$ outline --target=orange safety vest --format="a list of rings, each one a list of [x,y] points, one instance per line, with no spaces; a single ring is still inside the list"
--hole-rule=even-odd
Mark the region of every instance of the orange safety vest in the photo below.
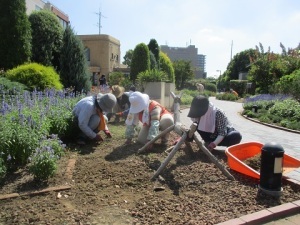
[[[154,108],[158,106],[159,107],[162,109],[160,115],[161,118],[164,114],[171,114],[166,108],[162,106],[157,102],[153,100],[151,100],[149,106],[149,114],[151,113]],[[143,111],[142,110],[139,114],[139,120],[142,122]],[[149,118],[149,125],[150,123],[150,116]]]

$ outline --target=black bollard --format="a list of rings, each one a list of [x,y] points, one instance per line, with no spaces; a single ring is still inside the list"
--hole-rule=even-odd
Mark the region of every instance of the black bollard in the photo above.
[[[252,112],[257,113],[258,111],[258,106],[257,105],[253,105],[252,108]]]
[[[282,182],[283,162],[284,150],[282,146],[274,142],[272,142],[264,145],[261,150],[261,158],[260,179],[260,183],[259,188],[266,193],[275,196],[280,196],[282,191]]]

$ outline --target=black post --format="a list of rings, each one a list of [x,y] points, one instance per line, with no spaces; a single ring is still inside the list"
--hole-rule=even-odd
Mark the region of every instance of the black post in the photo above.
[[[268,194],[272,195],[277,196],[281,195],[282,190],[281,181],[282,180],[283,162],[284,150],[282,146],[274,142],[272,142],[264,145],[261,150],[261,158],[260,179],[260,183],[259,187],[260,189]]]

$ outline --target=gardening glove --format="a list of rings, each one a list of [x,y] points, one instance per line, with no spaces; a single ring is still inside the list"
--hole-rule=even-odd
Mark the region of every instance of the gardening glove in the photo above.
[[[213,142],[212,142],[206,147],[211,151],[215,150],[213,149],[216,148],[216,144]]]
[[[102,138],[98,133],[95,138],[92,139],[97,142],[101,142],[104,140]]]
[[[105,135],[109,138],[112,138],[112,136],[109,130],[104,130]]]
[[[123,112],[119,112],[115,114],[116,116],[121,117],[123,116]]]
[[[187,136],[185,141],[189,142],[193,142],[194,138],[194,135],[193,132],[190,138],[190,132],[192,131],[188,130],[187,132]]]
[[[175,145],[180,141],[181,137],[177,138],[174,142],[173,145]]]

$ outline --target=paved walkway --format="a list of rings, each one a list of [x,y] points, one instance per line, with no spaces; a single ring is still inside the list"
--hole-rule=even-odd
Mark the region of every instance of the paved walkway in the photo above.
[[[300,159],[300,134],[274,128],[251,121],[246,119],[239,114],[243,109],[242,103],[226,101],[217,100],[213,97],[209,98],[215,105],[223,110],[235,128],[241,132],[243,138],[241,143],[249,142],[253,141],[258,142],[265,144],[271,142],[275,142],[283,147],[285,153],[294,157]],[[300,225],[300,213],[299,215],[293,216],[270,223],[267,225],[276,224],[288,225],[296,224]],[[187,116],[189,109],[183,109],[180,117],[181,123],[188,127],[191,125],[191,120]],[[291,172],[288,176],[300,182],[300,168]],[[234,225],[234,224],[231,220],[231,224]],[[263,224],[261,223],[253,223],[256,224]],[[294,222],[297,221],[297,223]]]

